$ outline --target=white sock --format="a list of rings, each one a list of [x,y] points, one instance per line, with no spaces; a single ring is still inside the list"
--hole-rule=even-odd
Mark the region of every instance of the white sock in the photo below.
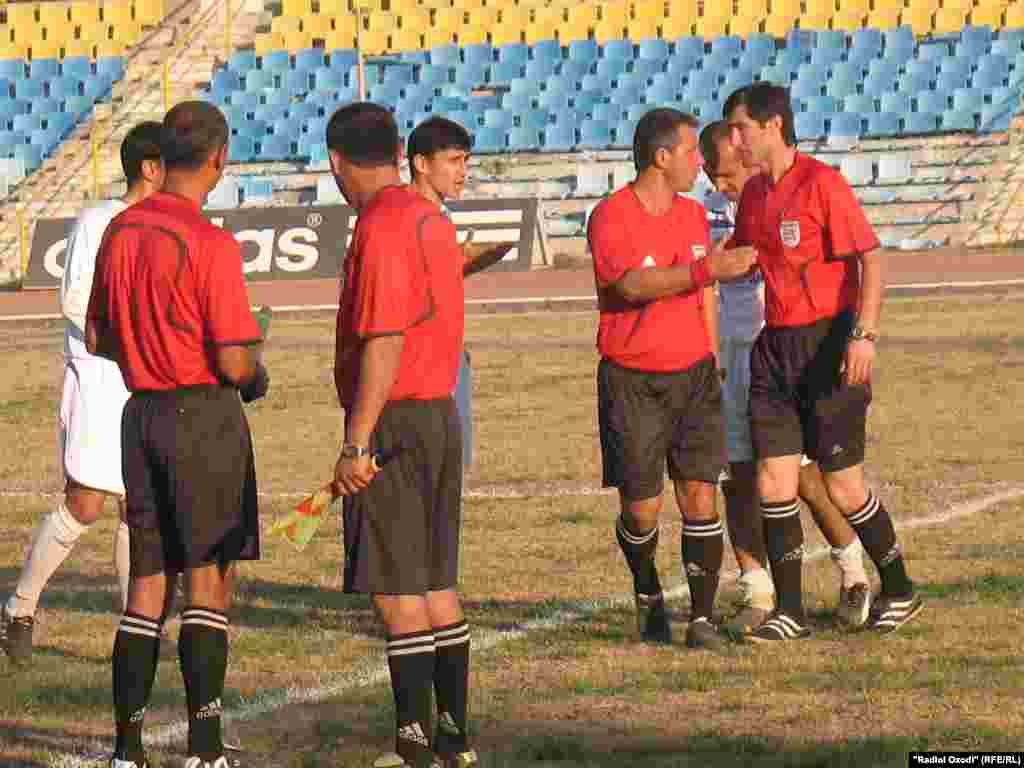
[[[36,531],[14,593],[7,602],[7,613],[12,616],[34,616],[42,591],[53,574],[69,555],[74,545],[88,526],[79,523],[70,512],[62,500],[55,509],[43,519]]]
[[[836,547],[831,549],[830,556],[841,572],[843,588],[849,588],[858,583],[869,583],[864,568],[863,548],[859,539],[855,538],[847,547]]]
[[[774,607],[774,586],[769,572],[764,567],[744,572],[739,577],[751,607],[771,611]]]
[[[130,539],[129,528],[124,521],[120,521],[115,532],[114,547],[114,564],[120,592],[122,613],[126,610],[130,575]]]

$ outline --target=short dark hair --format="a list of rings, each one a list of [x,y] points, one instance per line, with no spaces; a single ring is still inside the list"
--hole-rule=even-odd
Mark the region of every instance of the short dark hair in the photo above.
[[[738,89],[729,96],[723,107],[723,114],[728,117],[735,109],[741,106],[745,107],[751,118],[762,125],[774,117],[780,117],[782,122],[782,138],[787,145],[794,146],[797,142],[794,124],[794,118],[789,89],[766,81],[762,81]]]
[[[680,126],[687,126],[696,129],[699,125],[697,118],[690,114],[671,108],[655,108],[642,115],[634,131],[633,143],[634,163],[638,174],[653,165],[658,149],[672,149],[678,142],[678,130]]]
[[[354,102],[341,107],[331,116],[326,128],[326,142],[328,149],[338,153],[357,166],[370,167],[392,165],[397,165],[401,145],[398,127],[393,115],[386,107],[370,102]]]
[[[720,142],[729,136],[730,129],[726,120],[717,120],[704,127],[699,138],[702,155],[704,159],[704,169],[710,177],[717,172],[721,159],[718,147]]]
[[[212,153],[218,151],[227,144],[229,133],[228,124],[222,112],[212,103],[195,100],[182,102],[174,106],[164,117],[161,134],[161,149],[165,167],[195,169],[200,167]]]
[[[120,156],[122,168],[125,175],[128,186],[132,186],[142,179],[142,165],[145,160],[160,160],[162,156],[161,145],[161,135],[162,127],[161,123],[153,121],[143,121],[132,127],[123,140],[120,147]]]
[[[419,124],[411,133],[407,142],[407,157],[409,164],[411,177],[415,177],[416,171],[413,162],[414,157],[418,155],[428,156],[444,150],[455,149],[469,152],[473,144],[473,137],[463,126],[458,123],[440,116],[434,116]]]

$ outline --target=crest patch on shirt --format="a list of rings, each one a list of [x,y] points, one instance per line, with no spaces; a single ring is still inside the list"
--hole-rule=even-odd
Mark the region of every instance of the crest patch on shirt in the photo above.
[[[641,266],[646,267],[655,267],[656,263],[652,256],[649,253],[644,259]]]
[[[797,247],[800,243],[800,228],[799,221],[795,220],[785,220],[780,223],[779,231],[782,242],[786,247],[793,248]]]
[[[692,253],[695,260],[699,260],[705,258],[706,254],[706,247],[701,244],[692,245]]]

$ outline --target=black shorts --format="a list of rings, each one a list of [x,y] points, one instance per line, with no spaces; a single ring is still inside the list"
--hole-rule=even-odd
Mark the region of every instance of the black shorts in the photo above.
[[[848,338],[854,322],[852,312],[846,311],[832,318],[827,318],[806,326],[766,328],[760,335],[752,351],[750,401],[752,440],[756,457],[760,459],[804,453],[826,472],[834,472],[860,464],[864,461],[867,409],[872,397],[870,384],[852,386],[843,382],[843,364]]]
[[[662,494],[666,459],[672,480],[716,483],[725,463],[726,451],[721,386],[711,355],[684,370],[673,372],[651,372],[625,368],[607,359],[601,359],[597,374],[599,427],[602,452],[603,486],[619,488],[624,498],[635,501],[652,498]]]
[[[461,517],[462,473],[461,427],[452,398],[432,400],[405,400],[386,403],[369,442],[372,451],[395,455],[360,494],[345,497],[343,507],[345,557],[343,579],[345,592],[399,595],[416,595],[453,588],[457,584]]]
[[[126,403],[122,419],[122,461],[126,487],[132,577],[147,576],[162,572],[176,573],[208,564],[258,559],[260,555],[256,476],[250,431],[236,388],[227,386],[205,385],[162,392],[135,392]]]

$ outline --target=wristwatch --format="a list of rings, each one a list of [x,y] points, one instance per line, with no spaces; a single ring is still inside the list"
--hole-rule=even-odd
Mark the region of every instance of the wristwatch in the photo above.
[[[346,459],[356,459],[369,455],[370,451],[368,447],[349,443],[343,443],[341,451],[341,458]]]
[[[866,340],[872,342],[877,341],[879,334],[875,331],[870,331],[859,325],[856,325],[851,331],[849,335],[850,339],[855,340]]]

